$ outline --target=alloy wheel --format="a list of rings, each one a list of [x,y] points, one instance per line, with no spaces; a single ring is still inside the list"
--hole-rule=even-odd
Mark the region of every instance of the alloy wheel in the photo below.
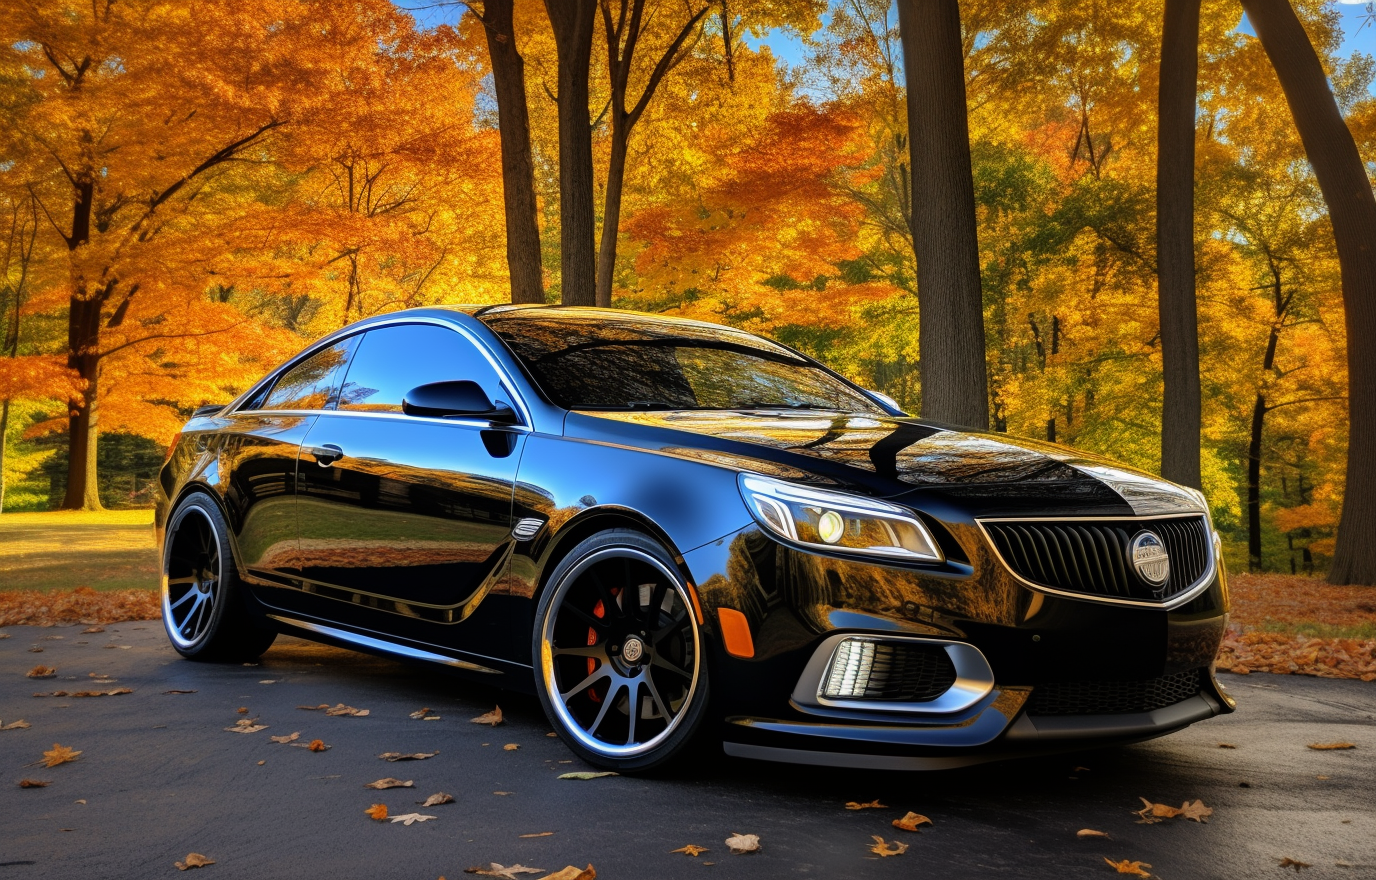
[[[224,558],[216,531],[207,513],[197,505],[187,505],[180,510],[169,530],[163,582],[163,614],[169,636],[181,647],[190,647],[203,639],[210,628],[216,606],[221,597],[223,579],[222,562]]]

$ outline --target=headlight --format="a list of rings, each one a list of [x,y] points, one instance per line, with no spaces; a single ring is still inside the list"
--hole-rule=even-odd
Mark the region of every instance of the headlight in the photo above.
[[[880,556],[909,561],[941,562],[944,558],[930,532],[909,510],[880,501],[842,493],[809,488],[752,474],[742,474],[739,479],[741,493],[758,522],[774,533],[792,542],[835,552]]]

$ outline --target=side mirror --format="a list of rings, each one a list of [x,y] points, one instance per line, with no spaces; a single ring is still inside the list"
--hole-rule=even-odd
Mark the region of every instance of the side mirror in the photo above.
[[[881,392],[870,389],[864,389],[866,393],[879,402],[897,411],[902,414],[907,415],[893,398]]]
[[[429,383],[412,389],[403,397],[402,410],[407,415],[442,418],[451,417],[471,417],[509,424],[516,422],[516,416],[511,407],[501,402],[493,403],[477,383],[466,380]]]

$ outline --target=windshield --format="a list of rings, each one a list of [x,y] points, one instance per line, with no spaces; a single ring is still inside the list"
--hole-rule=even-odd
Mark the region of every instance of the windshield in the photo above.
[[[783,347],[740,331],[703,324],[642,318],[608,318],[605,314],[543,317],[515,312],[484,319],[520,360],[548,397],[560,407],[586,410],[803,409],[884,415],[883,409],[856,389]]]

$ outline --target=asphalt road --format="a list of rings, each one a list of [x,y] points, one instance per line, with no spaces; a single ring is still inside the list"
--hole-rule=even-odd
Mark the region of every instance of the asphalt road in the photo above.
[[[1376,877],[1376,685],[1259,674],[1225,679],[1241,709],[1161,740],[1126,747],[927,774],[820,770],[710,757],[666,777],[559,780],[558,774],[585,768],[554,737],[534,700],[471,684],[422,668],[282,638],[257,666],[196,664],[177,658],[156,622],[110,626],[96,635],[75,627],[9,627],[0,643],[0,724],[23,718],[33,726],[0,733],[0,878],[143,878],[176,874],[173,863],[193,851],[213,858],[207,878],[451,878],[490,862],[554,869],[591,863],[605,880],[692,877],[1111,877],[1105,858],[1141,860],[1163,879],[1284,877],[1283,857],[1311,864],[1304,877]],[[1136,825],[1140,797],[1173,805],[1199,798],[1216,811],[1206,825],[1180,819]],[[412,825],[372,821],[363,811],[384,802],[392,815],[417,811],[437,818]],[[83,751],[78,761],[51,768],[31,765],[56,743]],[[763,849],[752,855],[730,855],[723,841],[734,832],[759,835]],[[93,698],[33,697],[35,691],[123,688],[134,693]],[[873,834],[911,845],[904,855],[880,860],[867,851]],[[369,711],[368,717],[328,717],[296,706],[341,703]],[[271,743],[268,736],[294,733],[329,744],[324,753]],[[919,834],[897,831],[889,822],[910,809],[933,819]],[[468,722],[498,702],[507,720],[495,729]],[[363,785],[386,776],[415,781],[413,789],[367,790]],[[380,752],[437,752],[429,760],[387,763]],[[38,663],[59,669],[56,679],[30,680],[23,673]],[[224,731],[245,717],[269,727],[251,735]],[[453,795],[455,803],[421,809],[417,802],[438,791]],[[1308,742],[1355,742],[1354,751],[1314,751]],[[669,852],[687,843],[709,848],[697,859]],[[844,803],[877,800],[888,808],[847,812]],[[428,706],[441,720],[413,720],[409,714]],[[1083,827],[1108,832],[1108,839],[1078,839]],[[20,789],[24,778],[49,781],[48,787]],[[116,680],[96,683],[92,671]]]

